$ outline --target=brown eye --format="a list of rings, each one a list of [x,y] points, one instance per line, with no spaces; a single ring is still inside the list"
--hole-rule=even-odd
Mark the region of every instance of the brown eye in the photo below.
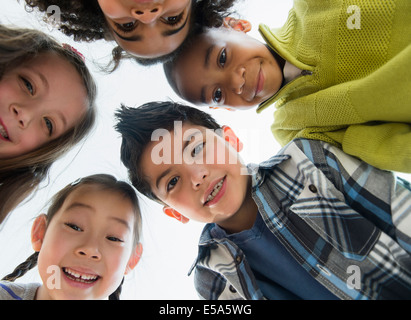
[[[20,77],[24,84],[27,89],[32,96],[34,93],[34,89],[31,83],[26,78]]]
[[[47,128],[49,132],[49,135],[52,135],[53,131],[53,125],[51,121],[48,118],[44,118]]]
[[[175,25],[177,24],[181,21],[183,17],[183,13],[180,14],[180,15],[168,17],[163,18],[163,21],[167,24],[171,25]]]
[[[115,23],[115,26],[121,31],[125,33],[133,31],[136,27],[137,25],[135,21],[134,22],[130,22],[122,24]]]
[[[221,102],[222,98],[222,92],[220,88],[216,89],[213,95],[213,101],[218,104],[219,103]]]
[[[220,67],[224,67],[224,66],[226,62],[227,57],[226,53],[226,49],[223,49],[220,54],[219,56],[218,63]]]
[[[167,185],[167,191],[169,191],[174,188],[177,183],[179,179],[179,177],[173,177],[169,182]]]

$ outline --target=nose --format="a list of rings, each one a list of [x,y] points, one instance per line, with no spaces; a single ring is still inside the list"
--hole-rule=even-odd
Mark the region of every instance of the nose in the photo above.
[[[156,4],[152,5],[142,8],[132,8],[132,16],[139,21],[144,24],[150,24],[154,22],[161,16],[162,12],[162,8],[160,5]]]
[[[101,259],[101,254],[98,248],[97,244],[94,243],[90,241],[88,241],[83,244],[75,249],[75,254],[80,257],[85,258],[89,258],[93,260],[98,261]]]
[[[23,129],[28,127],[29,124],[31,120],[31,115],[29,111],[24,109],[18,105],[15,104],[11,106],[11,111],[18,122],[18,126]]]
[[[197,190],[204,182],[208,175],[208,171],[203,167],[192,165],[193,166],[191,174],[191,179],[193,187],[193,188]]]
[[[245,83],[245,68],[243,67],[239,67],[233,70],[232,70],[230,79],[231,87],[232,90],[235,94],[240,95],[244,92],[243,91]]]

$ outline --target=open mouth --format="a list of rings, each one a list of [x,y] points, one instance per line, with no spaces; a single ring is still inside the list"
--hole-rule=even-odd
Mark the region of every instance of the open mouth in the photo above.
[[[75,281],[88,284],[94,283],[96,281],[101,277],[97,275],[81,273],[72,269],[65,267],[62,268],[64,275],[65,273],[66,277],[73,281]]]
[[[220,191],[223,185],[224,181],[226,177],[223,177],[214,187],[210,194],[208,196],[204,204],[205,205],[214,199]]]
[[[0,133],[1,137],[5,139],[5,140],[9,140],[9,138],[8,134],[6,130],[2,124],[0,124]]]

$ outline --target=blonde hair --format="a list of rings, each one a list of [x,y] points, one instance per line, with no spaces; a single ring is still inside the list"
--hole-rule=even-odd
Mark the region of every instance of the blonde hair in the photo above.
[[[86,136],[94,125],[96,116],[95,106],[96,90],[96,85],[82,57],[74,51],[62,46],[52,38],[41,31],[29,29],[11,28],[0,25],[0,81],[5,73],[43,53],[54,52],[72,64],[80,75],[86,89],[88,100],[88,108],[84,115],[75,126],[56,139],[26,154],[0,161],[0,223],[4,221],[8,214],[21,202],[37,188],[41,181],[46,178],[53,162],[63,155]]]

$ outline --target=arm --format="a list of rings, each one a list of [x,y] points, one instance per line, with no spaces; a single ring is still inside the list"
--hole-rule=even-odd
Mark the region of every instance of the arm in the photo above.
[[[323,142],[311,140],[300,139],[295,141],[296,144],[318,169],[320,169],[325,175],[343,195],[346,203],[368,220],[374,223],[381,231],[385,233],[398,243],[405,250],[411,254],[411,189],[409,183],[396,177],[392,172],[380,170],[366,163],[346,154],[340,149]]]
[[[353,125],[347,128],[342,144],[342,149],[347,153],[353,155],[374,166],[380,169],[411,173],[411,124],[405,123],[393,123],[373,123],[357,125]]]
[[[284,144],[296,138],[303,138],[321,140],[335,145],[342,148],[347,153],[353,155],[380,169],[411,172],[411,148],[409,142],[411,138],[411,72],[411,45],[384,65],[366,77],[356,80],[339,84],[306,96],[288,102],[277,110],[274,116],[275,121],[272,127],[273,134],[280,143]]]

